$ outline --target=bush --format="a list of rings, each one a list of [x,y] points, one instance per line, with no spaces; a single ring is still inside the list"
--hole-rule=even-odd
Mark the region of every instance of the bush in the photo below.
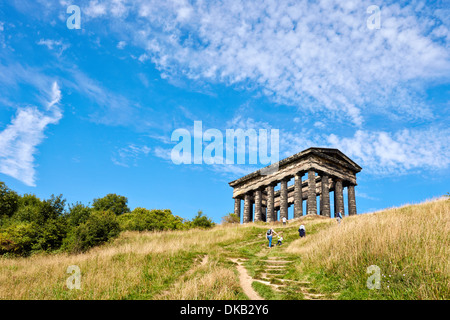
[[[185,227],[183,219],[177,216],[174,216],[170,210],[149,210],[142,208],[135,208],[131,213],[127,213],[120,216],[118,218],[122,230],[139,231],[149,231],[158,230],[156,231],[169,230],[184,229]]]
[[[114,194],[109,194],[102,198],[94,199],[93,206],[94,210],[99,211],[110,211],[117,215],[119,215],[130,212],[130,210],[127,205],[128,201],[126,197]]]
[[[13,215],[16,211],[18,208],[19,202],[19,198],[20,198],[17,193],[8,188],[4,183],[0,181],[0,217],[4,216],[9,217]]]
[[[237,215],[233,213],[230,213],[223,217],[222,218],[222,224],[227,224],[240,223],[240,219]]]
[[[11,218],[8,225],[3,232],[10,235],[9,241],[13,241],[14,246],[8,245],[4,247],[4,251],[11,246],[10,252],[23,255],[31,253],[33,251],[49,251],[56,250],[60,248],[68,231],[67,221],[63,215],[65,202],[61,195],[56,197],[53,194],[50,199],[42,201],[34,195],[26,194],[19,200],[19,208]],[[29,232],[23,235],[24,237],[23,241],[19,238],[22,233],[18,232],[24,230],[26,225],[27,230],[31,228],[33,232]]]
[[[191,227],[196,228],[196,227],[201,228],[211,228],[216,225],[215,224],[211,219],[204,215],[203,216],[203,212],[200,210],[199,209],[198,213],[190,223]]]
[[[67,215],[66,216],[67,222],[70,227],[75,227],[87,221],[92,211],[93,210],[89,207],[77,202],[76,204],[71,206],[69,204],[69,211]]]
[[[97,245],[104,243],[117,236],[120,232],[120,227],[115,214],[110,211],[93,211],[85,222],[72,229],[64,242],[63,247],[66,250],[74,253],[79,252],[83,252]]]
[[[9,253],[15,255],[26,255],[31,252],[34,240],[37,234],[34,224],[29,222],[20,222],[10,225],[1,231],[0,232],[0,254]]]

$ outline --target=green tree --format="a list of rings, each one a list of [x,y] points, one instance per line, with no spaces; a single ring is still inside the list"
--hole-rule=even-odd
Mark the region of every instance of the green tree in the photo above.
[[[86,251],[90,248],[108,241],[113,238],[119,235],[120,231],[120,227],[115,214],[110,211],[94,211],[85,222],[72,229],[67,237],[64,241],[63,248],[68,251],[73,253]]]
[[[105,197],[96,199],[93,200],[93,209],[97,211],[110,211],[117,215],[120,215],[125,213],[130,212],[130,210],[127,205],[128,201],[126,197],[115,194],[107,194]]]
[[[216,225],[215,224],[210,218],[209,218],[205,215],[203,215],[203,213],[200,209],[197,214],[192,221],[191,224],[192,227],[197,228],[195,227],[202,228],[210,228]]]
[[[4,254],[6,253],[16,255],[28,255],[31,251],[37,235],[37,232],[34,224],[29,222],[17,222],[10,225],[6,228],[0,230],[0,254]]]
[[[132,212],[124,214],[118,217],[122,230],[143,231],[150,230],[156,230],[160,231],[165,230],[169,230],[184,229],[185,225],[183,219],[179,217],[172,214],[171,210],[150,210],[143,208],[135,208]]]
[[[14,250],[15,253],[19,251],[22,254],[27,254],[31,251],[52,251],[60,248],[69,229],[67,224],[67,220],[64,214],[66,200],[61,195],[57,196],[52,195],[49,200],[41,200],[33,194],[26,194],[19,200],[19,207],[16,213],[12,216],[9,228],[12,230],[25,230],[18,227],[25,225],[34,231],[33,235],[28,237],[31,243],[26,242],[28,246],[22,246],[23,250]],[[15,236],[15,242],[19,236]],[[13,236],[16,233],[12,232]]]
[[[69,205],[69,210],[66,216],[67,220],[68,223],[70,227],[75,227],[87,221],[92,211],[92,209],[88,206],[86,206],[81,203],[78,202],[74,205]]]
[[[18,194],[14,191],[8,188],[5,184],[5,183],[0,181],[0,217],[4,216],[5,217],[10,217],[17,211],[19,204],[19,200],[20,198]]]

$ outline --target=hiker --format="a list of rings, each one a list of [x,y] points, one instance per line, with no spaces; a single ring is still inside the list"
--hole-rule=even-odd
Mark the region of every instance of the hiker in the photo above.
[[[276,245],[279,246],[277,245],[282,245],[283,237],[281,234],[278,236],[278,240]]]
[[[342,219],[342,216],[340,211],[338,211],[336,219],[338,223],[339,225]]]
[[[282,220],[283,225],[285,225],[287,220],[286,217],[283,217]]]
[[[306,231],[304,225],[301,225],[298,230],[299,232],[299,236],[301,237],[305,237],[306,233]]]
[[[277,234],[271,227],[267,232],[266,235],[266,237],[269,241],[269,248],[272,247],[272,238],[274,233]]]

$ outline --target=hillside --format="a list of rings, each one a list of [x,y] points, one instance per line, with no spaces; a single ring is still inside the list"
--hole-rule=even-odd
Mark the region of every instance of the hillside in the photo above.
[[[283,232],[284,245],[269,249],[265,238],[266,224],[258,224],[218,226],[208,230],[194,229],[179,231],[149,232],[124,232],[115,240],[81,254],[40,254],[25,258],[0,258],[0,299],[246,299],[250,298],[273,299],[450,299],[449,256],[450,202],[443,199],[345,218],[339,226],[334,220],[316,216],[307,216],[297,220],[290,220],[286,227],[274,222],[273,227],[276,232]],[[367,289],[368,274],[366,269],[372,265],[379,266],[381,281],[380,289]],[[80,289],[68,289],[67,281],[72,279],[67,267],[76,265],[81,272]],[[307,231],[307,238],[299,238],[297,231],[300,224],[304,224]],[[240,272],[246,272],[245,278]]]

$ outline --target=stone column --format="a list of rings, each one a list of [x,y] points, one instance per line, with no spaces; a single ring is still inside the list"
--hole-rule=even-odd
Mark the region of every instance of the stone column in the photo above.
[[[243,223],[247,223],[251,222],[251,214],[252,208],[251,195],[248,193],[246,193],[244,199],[244,212]]]
[[[321,186],[320,207],[320,215],[331,217],[330,203],[329,188],[329,177],[327,174],[323,173],[321,179]]]
[[[240,222],[241,214],[241,200],[242,199],[238,198],[233,199],[235,200],[234,207],[234,213],[239,219]]]
[[[349,215],[356,215],[357,213],[356,207],[355,190],[355,186],[353,185],[348,185],[347,189],[348,195],[348,205]]]
[[[275,220],[274,203],[274,186],[275,185],[271,184],[270,185],[266,187],[267,191],[267,213],[266,220],[267,222],[271,222]]]
[[[254,191],[255,207],[254,220],[255,222],[260,221],[262,221],[262,191],[259,189]]]
[[[317,214],[317,209],[316,190],[315,171],[311,169],[309,170],[308,171],[308,188],[307,209],[307,214]]]
[[[288,216],[288,197],[287,184],[288,180],[285,178],[280,181],[280,221],[284,216],[287,220]]]
[[[303,207],[302,202],[303,204],[302,185],[302,178],[303,174],[304,173],[300,172],[296,174],[295,173],[294,190],[294,218],[298,218],[302,216],[303,214]]]
[[[343,182],[341,179],[337,178],[335,182],[334,200],[335,212],[335,216],[336,216],[338,211],[340,211],[342,216],[346,215],[345,214],[344,210],[343,191]]]

